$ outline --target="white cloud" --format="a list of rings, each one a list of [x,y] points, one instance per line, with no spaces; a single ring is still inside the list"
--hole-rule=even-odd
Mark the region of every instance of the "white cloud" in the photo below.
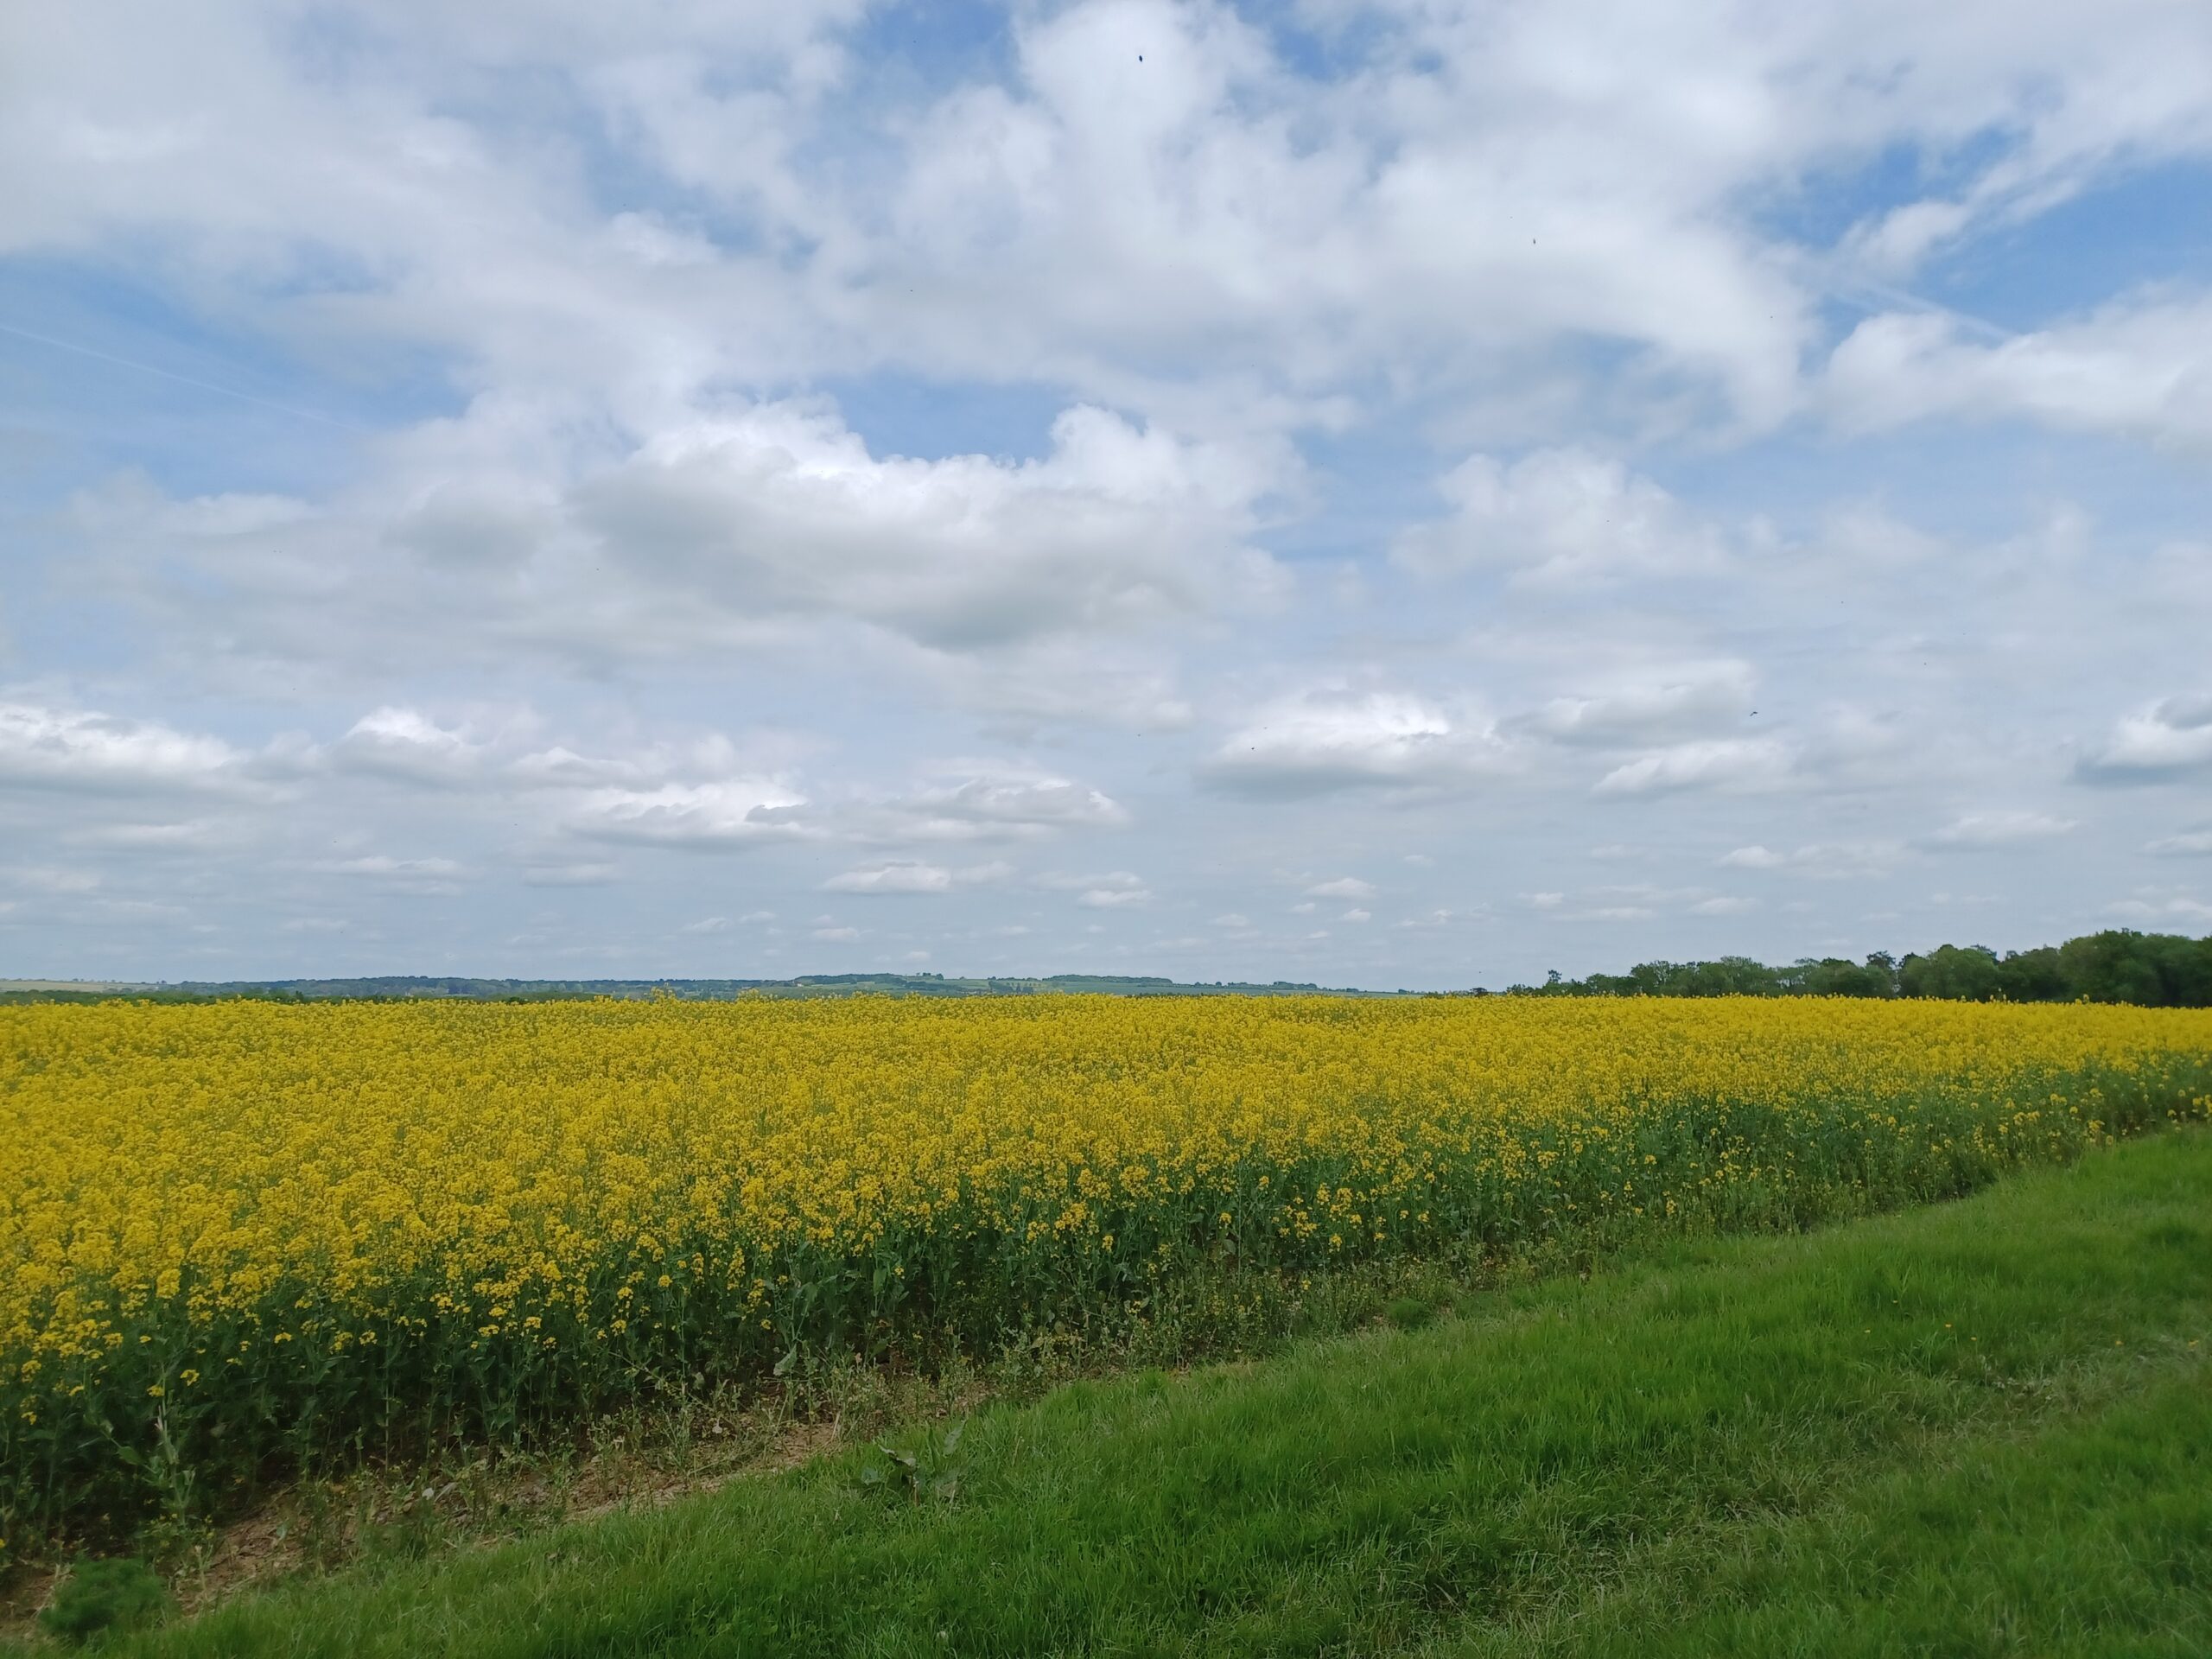
[[[1693,741],[1662,748],[1619,765],[1602,777],[1595,787],[1600,794],[1637,795],[1689,791],[1752,791],[1780,787],[1792,773],[1790,752],[1778,741],[1765,738]]]
[[[1736,849],[1723,856],[1719,862],[1726,867],[1764,870],[1783,868],[1789,861],[1786,856],[1760,845],[1754,844]]]
[[[1169,629],[1274,602],[1285,577],[1250,542],[1259,502],[1295,474],[1294,454],[1279,440],[1200,441],[1087,404],[1062,412],[1043,458],[880,456],[819,401],[732,404],[700,389],[658,410],[650,431],[628,445],[604,429],[581,442],[563,405],[486,399],[382,448],[380,473],[346,494],[243,513],[220,498],[174,500],[140,479],[118,480],[77,497],[73,523],[104,561],[137,578],[130,593],[155,616],[200,635],[205,666],[314,660],[322,673],[523,660],[591,671],[751,650],[867,650],[882,669],[1017,718],[1176,724],[1191,716],[1166,672],[1127,647]],[[493,533],[480,505],[462,530],[423,532],[421,514],[486,467],[531,467],[530,510]],[[416,710],[380,709],[353,734],[351,748],[367,764],[451,766],[467,753]],[[1100,670],[1099,693],[1081,697],[1040,669],[1074,651]]]
[[[1382,790],[1409,797],[1461,789],[1503,768],[1508,753],[1492,722],[1473,715],[1455,715],[1403,693],[1324,690],[1281,700],[1258,711],[1245,726],[1233,732],[1199,769],[1200,781],[1217,789],[1262,798],[1294,798],[1358,790]]]
[[[1721,867],[1763,871],[1785,870],[1822,880],[1887,874],[1908,852],[1903,841],[1872,839],[1845,842],[1808,843],[1785,854],[1756,844],[1735,849],[1718,861]]]
[[[249,757],[217,738],[181,732],[157,722],[131,721],[95,712],[67,710],[24,702],[0,702],[0,785],[108,792],[219,788],[240,781]]]
[[[597,759],[560,747],[526,755],[505,768],[503,777],[524,787],[567,791],[564,822],[571,832],[605,840],[692,846],[741,846],[774,837],[885,845],[1032,840],[1128,825],[1128,812],[1103,791],[1051,773],[976,763],[904,792],[880,792],[847,787],[812,797],[789,777],[752,771],[760,757],[715,735],[683,746],[652,745],[622,759]]]
[[[1198,445],[1096,408],[1073,407],[1057,419],[1046,459],[1008,464],[974,454],[933,461],[876,457],[835,417],[785,405],[766,405],[666,432],[576,493],[578,526],[635,581],[734,615],[839,615],[870,622],[937,649],[972,652],[1049,634],[1115,630],[1234,602],[1273,582],[1265,557],[1241,545],[1253,499],[1274,480],[1249,458]]]
[[[1560,743],[1623,746],[1693,734],[1722,726],[1738,726],[1753,709],[1753,671],[1748,663],[1729,661],[1694,664],[1640,679],[1626,680],[1586,695],[1555,698],[1512,724],[1516,728]]]
[[[2027,810],[2012,810],[1967,814],[1954,819],[1928,838],[1929,846],[1947,850],[1982,849],[2046,840],[2066,834],[2078,826],[2075,821]]]
[[[1128,871],[1112,871],[1098,874],[1047,873],[1036,878],[1033,885],[1046,890],[1076,893],[1077,905],[1096,909],[1136,907],[1150,904],[1154,896],[1142,877]]]
[[[1116,887],[1088,887],[1078,895],[1077,904],[1087,908],[1102,909],[1143,906],[1152,902],[1153,894],[1144,887],[1128,888]]]
[[[149,850],[217,851],[232,848],[239,839],[235,820],[205,818],[165,823],[107,823],[86,831],[86,840],[104,846]]]
[[[2172,896],[2156,899],[2137,899],[2118,902],[2107,906],[2107,913],[2119,919],[2148,925],[2194,926],[2212,923],[2212,905],[2189,896]]]
[[[76,894],[96,891],[102,883],[99,873],[90,870],[46,866],[19,866],[0,872],[7,880],[22,888],[50,894]]]
[[[531,863],[524,868],[523,878],[525,886],[561,888],[606,886],[617,881],[620,873],[618,865],[602,861],[571,861]]]
[[[414,782],[448,786],[467,783],[478,773],[488,749],[486,745],[471,741],[462,730],[442,728],[416,709],[389,706],[376,709],[356,722],[331,751],[337,763],[354,769],[374,772]]]
[[[1455,918],[1455,912],[1448,908],[1436,908],[1422,915],[1405,918],[1394,924],[1394,928],[1400,931],[1429,931],[1447,927]]]
[[[740,778],[694,785],[666,785],[650,790],[601,789],[582,792],[569,810],[564,826],[573,835],[601,842],[702,850],[728,849],[804,835],[805,830],[791,815],[805,799],[776,779]]]
[[[2147,843],[2144,850],[2152,855],[2178,857],[2198,856],[2212,856],[2212,830],[2197,830],[2161,838]]]
[[[1013,868],[1001,861],[957,869],[912,861],[893,861],[840,873],[823,883],[826,891],[875,895],[946,893],[963,888],[1002,886],[1014,876]]]
[[[1430,575],[1481,566],[1502,569],[1536,583],[1570,584],[1633,576],[1677,576],[1715,572],[1726,558],[1722,538],[1649,480],[1630,474],[1622,464],[1577,450],[1545,450],[1506,467],[1488,455],[1474,454],[1440,480],[1438,487],[1452,510],[1449,518],[1405,531],[1393,550],[1399,563]]]
[[[900,861],[843,872],[823,883],[824,890],[872,894],[950,893],[955,884],[953,872],[948,868],[916,862]]]
[[[2212,300],[2196,295],[2122,301],[2083,319],[1993,341],[1971,335],[1957,321],[1935,314],[1887,314],[1862,321],[1837,348],[1827,368],[1826,391],[1839,419],[1850,428],[1869,429],[1939,417],[2019,418],[2077,430],[2120,432],[2201,450],[2212,442]]]
[[[1049,774],[974,775],[957,783],[932,784],[907,794],[849,803],[823,815],[855,838],[890,842],[952,842],[1000,839],[1031,839],[1074,830],[1121,828],[1130,821],[1127,810],[1101,791]]]
[[[470,873],[457,861],[442,857],[401,858],[385,855],[370,855],[345,859],[324,861],[315,867],[320,873],[374,882],[381,890],[436,897],[461,892],[461,880]]]
[[[1307,887],[1304,891],[1308,897],[1363,899],[1373,898],[1377,891],[1373,884],[1357,877],[1344,876]]]
[[[2102,783],[2151,782],[2189,776],[2212,768],[2212,694],[2168,698],[2123,718],[2103,744],[2082,758],[2076,774],[2085,781]]]

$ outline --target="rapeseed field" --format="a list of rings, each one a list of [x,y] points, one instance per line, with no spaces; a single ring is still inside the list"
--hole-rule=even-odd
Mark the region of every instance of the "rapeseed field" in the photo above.
[[[2113,1136],[2212,1113],[2212,1012],[1818,1000],[1206,999],[1044,997],[959,1001],[36,1006],[0,1009],[0,1526],[11,1543],[126,1530],[156,1515],[201,1509],[268,1475],[461,1435],[506,1438],[700,1378],[770,1373],[801,1354],[971,1351],[1135,1304],[1194,1274],[1298,1274],[1378,1257],[1516,1249],[1540,1241],[1787,1226],[1971,1188],[2011,1166],[2060,1161]]]

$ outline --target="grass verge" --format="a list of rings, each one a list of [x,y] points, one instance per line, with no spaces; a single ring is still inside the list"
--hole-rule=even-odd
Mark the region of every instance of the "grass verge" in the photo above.
[[[2203,1653],[2212,1637],[2212,1135],[2185,1130],[2106,1150],[2068,1170],[2018,1176],[1971,1199],[1800,1236],[1683,1244],[1615,1271],[1497,1290],[1433,1325],[1301,1344],[1274,1361],[1076,1383],[1032,1404],[985,1406],[956,1437],[937,1426],[781,1475],[477,1553],[298,1583],[114,1647],[146,1655],[413,1655],[1579,1653]]]

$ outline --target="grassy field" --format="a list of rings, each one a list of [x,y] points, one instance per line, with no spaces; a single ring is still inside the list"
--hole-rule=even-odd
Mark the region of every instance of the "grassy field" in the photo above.
[[[1429,1325],[1303,1345],[1274,1361],[1070,1386],[1030,1406],[985,1408],[953,1439],[942,1424],[893,1440],[916,1466],[860,1450],[655,1511],[620,1515],[493,1551],[334,1576],[232,1605],[118,1650],[161,1655],[1307,1654],[2203,1654],[2212,1635],[2212,1134],[2186,1128],[2097,1153],[2069,1169],[2018,1174],[1972,1198],[1793,1236],[1677,1243],[1586,1281],[1572,1275],[1491,1294]]]

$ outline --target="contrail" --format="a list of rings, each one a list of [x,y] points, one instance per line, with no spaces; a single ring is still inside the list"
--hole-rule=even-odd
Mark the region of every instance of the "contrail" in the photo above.
[[[264,408],[330,426],[358,435],[369,435],[368,429],[313,410],[268,399],[67,340],[0,323],[0,334],[4,334]]]

